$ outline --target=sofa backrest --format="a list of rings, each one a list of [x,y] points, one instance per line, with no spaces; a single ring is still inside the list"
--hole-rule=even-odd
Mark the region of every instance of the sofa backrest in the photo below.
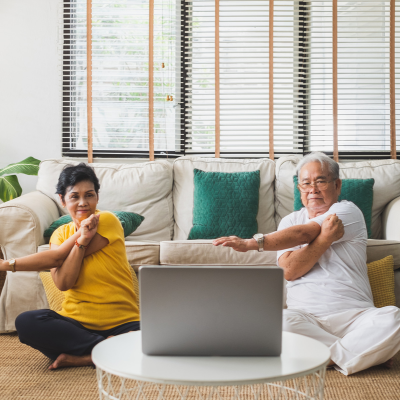
[[[381,219],[384,209],[389,202],[400,195],[400,160],[377,160],[375,161],[365,161],[359,162],[339,163],[340,169],[340,177],[343,179],[363,179],[374,178],[375,180],[373,191],[372,221],[372,239],[382,239],[382,223]],[[276,225],[278,226],[282,218],[293,212],[294,196],[294,189],[293,178],[297,164],[301,158],[297,156],[281,157],[276,163],[275,201],[276,217]]]
[[[275,212],[274,199],[275,163],[268,159],[237,159],[239,160],[193,157],[185,156],[175,160],[173,165],[174,177],[173,197],[175,225],[174,228],[174,240],[184,240],[188,238],[191,229],[193,225],[193,219],[194,169],[196,168],[204,171],[223,172],[239,172],[260,170],[259,210],[257,215],[258,231],[264,233],[269,233],[276,230],[274,216]]]
[[[99,203],[97,207],[101,210],[135,212],[145,217],[144,221],[131,236],[138,240],[153,240],[158,241],[171,240],[173,234],[172,175],[172,164],[167,161],[150,162],[129,164],[91,163],[100,182]],[[65,209],[61,205],[59,198],[55,193],[59,175],[66,165],[76,165],[80,162],[58,159],[50,159],[41,162],[38,177],[37,189],[56,201],[61,215],[67,214]]]

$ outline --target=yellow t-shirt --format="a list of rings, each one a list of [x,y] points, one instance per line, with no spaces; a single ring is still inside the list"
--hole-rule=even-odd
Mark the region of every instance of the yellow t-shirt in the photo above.
[[[113,213],[105,211],[96,211],[100,216],[97,232],[102,236],[108,239],[109,244],[102,249],[84,258],[76,284],[70,289],[65,292],[65,299],[62,305],[62,309],[59,314],[66,317],[72,318],[81,323],[85,328],[96,330],[107,330],[125,323],[140,320],[139,310],[137,304],[137,297],[133,288],[132,279],[126,253],[123,229],[118,219]],[[60,245],[76,232],[74,222],[58,227],[50,239],[50,244]]]

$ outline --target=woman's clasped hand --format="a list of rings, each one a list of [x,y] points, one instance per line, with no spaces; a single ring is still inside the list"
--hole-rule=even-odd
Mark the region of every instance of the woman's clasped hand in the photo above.
[[[92,215],[81,222],[80,231],[80,238],[79,243],[83,245],[84,246],[88,246],[91,241],[97,232],[97,228],[99,223],[100,215],[101,214],[92,214]]]

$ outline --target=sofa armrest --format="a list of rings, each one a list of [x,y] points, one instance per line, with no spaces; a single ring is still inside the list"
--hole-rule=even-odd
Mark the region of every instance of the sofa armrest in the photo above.
[[[383,239],[394,240],[400,241],[400,197],[397,197],[390,202],[386,207],[382,215],[382,233]]]
[[[58,209],[54,201],[46,195],[38,191],[35,191],[0,205],[0,244],[6,259],[20,257],[31,254],[36,253],[38,246],[45,243],[43,235],[45,229],[49,227],[51,223],[59,217]]]

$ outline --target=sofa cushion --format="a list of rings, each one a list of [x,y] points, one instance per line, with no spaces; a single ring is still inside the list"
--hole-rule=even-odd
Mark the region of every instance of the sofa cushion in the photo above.
[[[117,216],[123,228],[124,232],[124,237],[128,236],[136,230],[144,220],[144,217],[135,213],[128,212],[122,211],[114,211],[113,213]],[[50,239],[55,230],[64,225],[68,224],[72,221],[72,217],[68,214],[59,218],[52,223],[49,228],[45,229],[44,236],[48,241]],[[96,210],[96,214],[100,212],[99,210]]]
[[[131,237],[127,237],[125,240],[126,251],[129,264],[133,267],[136,272],[138,271],[138,267],[142,265],[160,265],[160,243],[153,241],[139,241],[135,240]],[[49,250],[49,245],[38,246],[38,252]]]
[[[388,256],[380,260],[372,262],[367,264],[368,270],[368,276],[373,296],[374,306],[378,308],[389,306],[395,306],[396,302],[394,288],[393,256]]]
[[[175,224],[174,229],[174,240],[186,240],[193,225],[194,183],[194,168],[208,172],[229,172],[260,171],[259,209],[257,215],[258,231],[264,233],[269,233],[276,230],[274,218],[275,209],[274,202],[274,197],[275,163],[268,159],[244,159],[240,160],[190,157],[185,156],[177,159],[173,163],[174,179],[173,195]]]
[[[142,224],[131,236],[138,240],[151,240],[158,241],[171,239],[173,234],[172,177],[172,165],[167,161],[157,161],[153,162],[126,164],[98,163],[91,164],[100,182],[99,202],[97,207],[101,210],[133,212],[139,214],[145,218]],[[46,160],[41,162],[38,177],[37,189],[56,201],[61,215],[67,214],[59,202],[59,196],[55,194],[55,188],[62,170],[67,164],[76,165],[80,162],[61,159],[59,160]]]
[[[189,240],[198,239],[214,239],[223,236],[238,236],[242,238],[249,239],[258,232],[257,217],[259,201],[260,171],[231,173],[211,172],[206,172],[196,169],[194,171],[194,194],[193,225],[188,238]]]
[[[389,202],[400,195],[400,160],[376,160],[370,161],[344,163],[340,163],[340,177],[343,179],[365,179],[374,178],[375,182],[374,187],[372,214],[372,238],[377,239],[382,238],[382,225],[381,218],[383,210]],[[291,213],[293,209],[294,199],[294,191],[293,176],[295,173],[296,166],[302,157],[296,156],[286,156],[279,159],[276,163],[275,203],[276,215],[276,222],[278,226],[283,217]]]
[[[392,255],[394,260],[394,270],[400,268],[400,242],[393,240],[385,240],[369,239],[367,242],[367,263],[377,261],[389,255]]]
[[[164,241],[160,243],[160,264],[165,265],[255,265],[276,265],[276,251],[267,251],[263,252],[251,251],[244,253],[235,251],[229,247],[215,246],[212,244],[212,240],[178,240],[174,241]]]

